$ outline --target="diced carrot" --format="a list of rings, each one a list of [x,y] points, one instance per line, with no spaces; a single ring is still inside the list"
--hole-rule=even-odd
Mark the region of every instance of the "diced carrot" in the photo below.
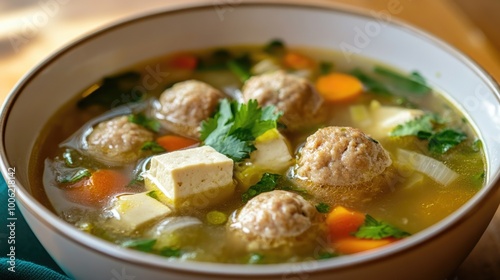
[[[316,82],[316,88],[319,93],[323,96],[326,101],[335,102],[348,100],[353,98],[357,96],[363,92],[363,85],[361,81],[354,76],[342,73],[330,73],[332,74],[325,75],[318,78]]]
[[[313,68],[315,64],[313,60],[310,58],[306,56],[299,53],[293,52],[287,52],[285,56],[284,55],[284,60],[283,62],[286,67],[294,69],[308,69]]]
[[[198,58],[195,56],[191,54],[179,54],[171,59],[170,61],[170,65],[175,68],[189,70],[194,70],[197,66],[198,62]]]
[[[332,241],[347,237],[350,237],[352,233],[356,232],[360,226],[364,223],[365,219],[365,214],[358,212],[349,210],[341,206],[337,206],[327,215],[326,222],[328,229],[329,236]]]
[[[105,169],[101,169],[92,173],[90,177],[79,181],[65,189],[65,195],[70,201],[84,205],[97,207],[102,206],[108,201],[110,197],[124,191],[129,180],[128,180],[127,176],[115,170]]]
[[[188,138],[174,135],[165,135],[156,139],[156,142],[161,146],[167,151],[169,152],[181,149],[198,144],[199,142],[193,139]]]
[[[365,239],[357,238],[352,236],[350,237],[345,237],[334,242],[334,247],[339,253],[348,254],[352,254],[374,249],[384,246],[396,241],[398,239],[392,238],[385,238],[376,240],[372,239]]]

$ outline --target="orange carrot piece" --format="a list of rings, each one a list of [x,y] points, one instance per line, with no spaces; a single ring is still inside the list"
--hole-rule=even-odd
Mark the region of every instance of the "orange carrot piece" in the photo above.
[[[385,238],[376,240],[372,239],[362,239],[350,236],[352,237],[345,237],[336,241],[333,246],[339,253],[348,254],[352,254],[374,249],[384,246],[396,241],[398,239],[392,238]]]
[[[313,68],[315,64],[313,60],[310,58],[306,56],[299,53],[293,52],[289,52],[284,56],[283,61],[284,65],[289,68],[296,69],[308,69]]]
[[[108,169],[101,169],[92,173],[90,177],[79,181],[65,189],[65,195],[70,201],[84,205],[97,207],[102,206],[108,201],[110,197],[124,191],[129,180],[128,180],[127,176],[117,171]]]
[[[348,100],[357,96],[363,92],[363,85],[361,81],[354,76],[342,73],[333,73],[319,77],[316,83],[316,88],[326,101],[335,102]]]
[[[193,139],[188,138],[174,135],[165,135],[156,139],[156,142],[161,146],[167,151],[169,152],[189,147],[198,144],[199,142]]]
[[[327,215],[326,222],[331,240],[336,240],[347,237],[350,237],[352,233],[356,232],[360,226],[364,223],[365,219],[365,214],[358,212],[349,210],[341,206],[337,206]]]
[[[171,60],[170,61],[170,65],[175,68],[188,70],[192,70],[196,69],[198,62],[198,61],[197,57],[191,54],[180,54],[176,56]]]

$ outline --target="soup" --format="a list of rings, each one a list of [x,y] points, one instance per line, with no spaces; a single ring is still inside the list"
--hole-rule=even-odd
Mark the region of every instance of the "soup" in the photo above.
[[[85,231],[121,246],[173,258],[212,262],[257,264],[291,262],[330,258],[379,248],[408,237],[439,221],[460,207],[480,189],[484,182],[485,163],[481,143],[467,119],[425,81],[418,72],[402,73],[385,65],[361,58],[346,64],[341,54],[326,50],[290,47],[277,39],[263,46],[243,46],[177,53],[146,62],[96,82],[57,112],[45,128],[33,152],[31,173],[36,195],[66,221]]]

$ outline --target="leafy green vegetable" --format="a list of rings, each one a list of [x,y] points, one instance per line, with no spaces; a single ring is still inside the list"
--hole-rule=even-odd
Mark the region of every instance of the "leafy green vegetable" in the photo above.
[[[359,238],[374,239],[380,239],[388,237],[401,238],[408,236],[410,236],[410,234],[398,228],[388,224],[381,221],[377,221],[376,219],[371,216],[367,214],[365,217],[364,225],[363,223],[359,228],[358,231],[354,233],[354,236]]]
[[[252,198],[262,193],[271,191],[275,189],[276,189],[277,185],[278,185],[278,181],[281,177],[282,176],[278,174],[264,173],[262,177],[258,183],[250,187],[247,191],[242,194],[242,202],[246,202]]]
[[[150,252],[154,249],[153,248],[156,243],[156,239],[138,239],[134,240],[129,240],[122,243],[121,246],[124,247],[133,249],[145,252]]]
[[[232,72],[239,78],[241,82],[244,82],[250,78],[251,74],[251,69],[252,65],[250,55],[247,53],[244,54],[228,61],[227,64],[228,69]]]
[[[330,252],[320,252],[317,257],[317,259],[321,260],[322,259],[329,259],[335,257],[339,256],[338,255],[338,254]]]
[[[205,144],[212,147],[219,152],[229,157],[237,162],[249,157],[250,153],[255,150],[254,141],[258,136],[270,129],[277,127],[277,120],[281,115],[281,113],[275,113],[275,109],[272,105],[260,109],[256,100],[251,100],[246,104],[239,103],[235,101],[230,102],[226,98],[220,102],[218,110],[214,117],[202,122],[201,139]]]
[[[146,195],[156,200],[158,200],[159,199],[157,191],[153,190],[148,192],[147,191]]]
[[[434,129],[434,124],[438,121],[436,116],[433,114],[425,114],[422,116],[417,118],[396,126],[390,133],[390,136],[407,136],[411,135],[418,136],[420,138],[424,137],[425,133],[429,133],[432,134]],[[419,135],[420,132],[420,137]]]
[[[144,151],[150,151],[154,153],[161,153],[166,151],[165,149],[156,142],[154,141],[147,141],[141,146],[141,150]]]
[[[165,247],[161,249],[159,253],[160,253],[160,255],[167,257],[180,257],[182,253],[182,252],[180,249],[171,247]]]
[[[408,92],[418,94],[420,95],[429,93],[432,90],[426,84],[425,79],[417,72],[413,72],[407,76],[404,75],[383,67],[379,66],[375,66],[374,72],[380,75],[385,77],[393,82],[394,86],[395,86]]]
[[[444,154],[450,149],[459,144],[467,138],[466,134],[462,132],[447,128],[436,132],[436,126],[440,126],[445,123],[436,115],[432,114],[425,114],[425,115],[397,126],[390,132],[390,136],[409,136],[411,135],[416,136],[421,139],[429,140],[428,147],[429,151],[436,153]]]
[[[283,55],[285,52],[285,45],[282,41],[278,39],[275,39],[271,41],[264,47],[264,51],[272,55],[279,56]]]
[[[325,61],[321,61],[319,65],[320,74],[325,75],[331,72],[333,68],[333,63],[331,62]]]
[[[429,143],[428,145],[429,151],[442,154],[446,153],[450,149],[461,143],[461,142],[467,138],[466,134],[462,132],[458,132],[454,130],[450,129],[446,129],[436,133],[429,138]]]
[[[323,213],[328,213],[330,210],[330,206],[327,204],[322,202],[318,204],[314,207],[316,208],[318,212]]]
[[[201,71],[208,71],[227,70],[227,65],[228,61],[232,59],[232,55],[228,50],[224,49],[216,49],[210,56],[201,58],[198,58],[198,61],[196,70]]]
[[[77,168],[79,169],[70,169],[68,173],[64,172],[66,173],[60,175],[56,177],[57,182],[62,183],[74,183],[84,178],[89,177],[91,176],[91,172],[87,169]]]
[[[483,145],[482,146],[482,141],[479,139],[477,139],[473,142],[472,147],[473,151],[475,152],[479,152],[481,150]]]
[[[121,105],[133,102],[136,102],[142,99],[142,93],[133,89],[141,83],[141,75],[136,72],[127,72],[114,76],[104,78],[100,86],[97,86],[95,90],[89,89],[90,92],[86,92],[82,98],[76,105],[80,108],[86,108],[92,105],[100,105],[108,108],[112,108]]]
[[[368,91],[377,94],[386,96],[390,96],[393,95],[391,91],[382,83],[376,80],[364,73],[361,69],[357,68],[352,71],[351,72],[352,75],[356,77],[361,81]]]
[[[158,132],[161,128],[161,124],[156,120],[152,118],[149,118],[142,113],[138,113],[140,114],[132,114],[128,116],[128,121],[142,126],[154,132]]]

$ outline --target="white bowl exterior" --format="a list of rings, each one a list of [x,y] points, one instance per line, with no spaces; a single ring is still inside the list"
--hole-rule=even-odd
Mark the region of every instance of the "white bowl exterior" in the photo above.
[[[289,44],[343,50],[346,59],[354,52],[407,71],[418,70],[431,83],[448,94],[448,98],[466,113],[483,139],[488,161],[487,181],[491,183],[497,177],[500,166],[500,141],[494,137],[500,134],[499,89],[472,63],[452,49],[406,26],[396,25],[380,18],[371,19],[357,14],[333,10],[295,6],[253,5],[239,5],[222,16],[211,6],[179,12],[163,13],[116,26],[90,36],[64,49],[33,71],[17,87],[6,103],[3,113],[4,130],[3,153],[7,156],[2,161],[4,175],[7,167],[16,167],[22,211],[31,227],[42,243],[68,273],[79,279],[85,279],[97,272],[109,273],[103,278],[110,279],[113,268],[120,273],[124,264],[128,273],[142,279],[154,279],[164,273],[182,280],[181,275],[191,278],[196,274],[178,274],[172,267],[202,271],[254,274],[267,273],[277,278],[292,279],[303,274],[312,277],[328,274],[309,273],[313,270],[323,271],[334,267],[336,280],[373,275],[375,271],[387,276],[405,275],[408,280],[415,274],[415,279],[444,278],[457,267],[478,240],[494,213],[500,200],[500,194],[490,186],[482,190],[467,205],[440,223],[404,242],[401,247],[393,246],[378,252],[323,262],[259,267],[258,271],[248,266],[223,266],[215,264],[171,263],[157,257],[134,252],[123,253],[121,249],[81,232],[57,218],[29,195],[28,170],[30,153],[41,130],[53,113],[76,94],[104,76],[146,60],[176,51],[228,45],[254,44],[267,42],[271,38],[280,38]],[[463,215],[467,206],[475,209],[466,215],[475,216],[456,226],[461,230],[449,231],[437,237],[431,230],[441,228],[443,224]],[[119,259],[139,255],[140,262],[147,262],[158,266],[146,268]],[[90,269],[81,265],[82,258],[95,261]],[[67,236],[82,240],[96,249],[88,249]],[[403,248],[414,246],[418,241],[427,240],[425,244],[403,252]],[[99,250],[106,251],[115,258],[103,255]],[[41,223],[40,219],[51,220],[49,225]],[[372,261],[374,255],[382,256],[381,260]],[[354,267],[339,268],[349,263]],[[394,252],[398,257],[387,257]],[[477,207],[480,201],[483,207]]]

